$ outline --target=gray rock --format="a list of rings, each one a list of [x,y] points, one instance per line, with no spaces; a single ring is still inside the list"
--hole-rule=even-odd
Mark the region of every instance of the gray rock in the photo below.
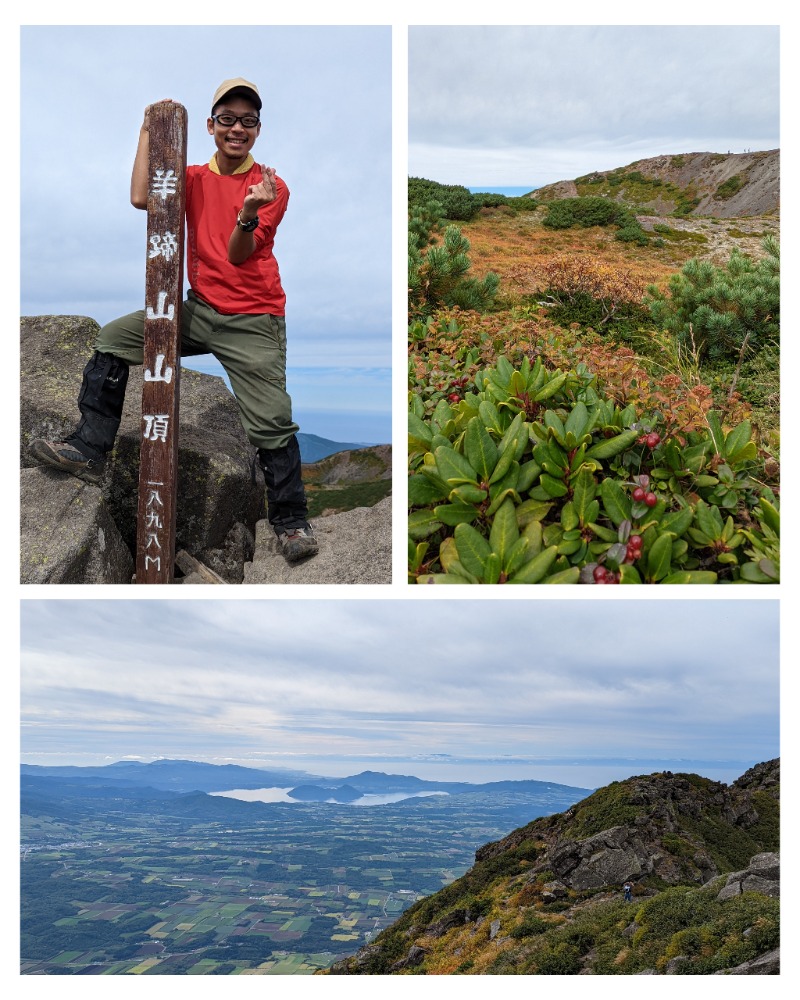
[[[20,478],[21,492],[20,517],[20,579],[23,584],[130,584],[134,571],[133,559],[110,515],[99,488],[49,469],[22,469]]]
[[[611,885],[619,885],[626,881],[652,872],[656,866],[652,850],[628,827],[619,826],[608,829],[583,841],[564,841],[556,845],[551,852],[548,863],[552,870],[577,891]]]
[[[253,528],[263,506],[263,481],[252,483],[250,460],[255,451],[248,443],[240,422],[236,403],[221,379],[182,368],[180,390],[180,442],[178,468],[178,502],[176,546],[199,556],[202,552],[224,547],[227,536],[237,522]],[[85,365],[92,352],[98,325],[93,319],[77,316],[42,316],[21,318],[21,466],[39,468],[27,449],[34,438],[61,439],[73,429],[79,418],[76,402]],[[120,429],[114,450],[109,458],[102,486],[102,500],[130,552],[135,554],[135,544],[141,417],[142,368],[132,365]],[[73,491],[82,484],[70,477]]]
[[[397,971],[406,968],[412,968],[421,964],[429,952],[425,949],[416,945],[412,945],[409,950],[405,958],[401,959],[390,967],[390,971]]]
[[[281,553],[274,533],[267,521],[259,521],[256,528],[256,540],[253,561],[244,567],[244,584],[391,584],[391,497],[387,497],[371,508],[360,508],[316,519],[312,522],[320,549],[316,556],[295,564],[288,564]]]
[[[496,919],[491,922],[490,926],[489,935],[489,940],[494,940],[497,936],[500,930],[501,924],[500,919]]]
[[[437,938],[442,936],[454,927],[461,926],[467,922],[468,914],[465,909],[456,909],[447,914],[439,920],[430,925],[426,928],[424,933],[431,937]]]
[[[746,869],[727,875],[724,886],[719,890],[717,900],[725,900],[739,895],[743,892],[754,891],[772,897],[780,897],[780,854],[772,852],[766,852],[754,856]]]
[[[732,969],[719,971],[714,975],[780,975],[780,949],[777,948],[740,965]]]
[[[680,974],[681,967],[688,961],[688,956],[679,955],[669,960],[666,965],[665,974],[670,975]]]

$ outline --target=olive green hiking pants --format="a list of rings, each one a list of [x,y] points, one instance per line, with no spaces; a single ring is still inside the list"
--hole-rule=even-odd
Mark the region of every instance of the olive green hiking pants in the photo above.
[[[284,317],[266,314],[252,315],[223,315],[200,300],[190,291],[182,307],[180,352],[182,357],[211,354],[219,361],[228,375],[248,440],[256,447],[271,450],[286,446],[300,427],[292,421],[291,399],[286,390],[286,338]],[[141,365],[143,360],[144,314],[141,310],[115,320],[101,328],[95,350],[121,358],[130,364]]]

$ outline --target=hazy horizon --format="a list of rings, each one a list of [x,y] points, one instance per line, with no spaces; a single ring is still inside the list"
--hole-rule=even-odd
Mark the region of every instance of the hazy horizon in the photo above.
[[[380,757],[356,757],[349,759],[293,754],[288,762],[276,754],[218,759],[201,756],[132,755],[112,759],[106,754],[23,754],[21,764],[49,767],[67,766],[96,767],[131,761],[147,764],[159,760],[185,760],[222,766],[228,764],[264,770],[303,771],[313,776],[329,779],[343,779],[369,770],[394,775],[410,775],[424,780],[485,784],[493,782],[531,780],[554,783],[585,789],[592,789],[637,775],[666,771],[677,773],[694,773],[728,785],[761,760],[701,760],[675,757],[615,759],[593,757],[541,759],[520,758],[493,760],[451,757],[445,760],[400,759]],[[265,785],[269,789],[279,786]]]
[[[22,600],[21,605],[21,751],[25,762],[45,763],[166,757],[294,768],[336,777],[366,770],[406,771],[439,780],[495,780],[524,777],[591,788],[644,771],[696,769],[685,762],[701,762],[709,777],[730,781],[753,763],[779,756],[779,602],[728,597],[701,601],[678,599],[608,601],[587,599],[487,600],[340,599],[224,600]]]

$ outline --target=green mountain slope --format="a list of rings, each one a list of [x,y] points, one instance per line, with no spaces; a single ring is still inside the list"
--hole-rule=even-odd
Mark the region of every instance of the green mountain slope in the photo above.
[[[777,969],[771,952],[778,947],[778,851],[779,761],[758,764],[729,787],[694,774],[661,773],[635,777],[604,787],[565,812],[537,820],[476,851],[476,864],[461,878],[410,908],[399,920],[355,956],[331,967],[330,974],[704,974],[723,973],[769,954],[768,973]],[[628,880],[633,884],[633,900],[625,902],[620,886]]]

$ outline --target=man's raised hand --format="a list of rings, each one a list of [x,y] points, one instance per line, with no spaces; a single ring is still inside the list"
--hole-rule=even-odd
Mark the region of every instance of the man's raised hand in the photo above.
[[[277,193],[277,182],[274,168],[262,164],[262,178],[260,183],[249,186],[247,195],[244,200],[243,211],[243,217],[254,217],[258,209],[275,200]]]

